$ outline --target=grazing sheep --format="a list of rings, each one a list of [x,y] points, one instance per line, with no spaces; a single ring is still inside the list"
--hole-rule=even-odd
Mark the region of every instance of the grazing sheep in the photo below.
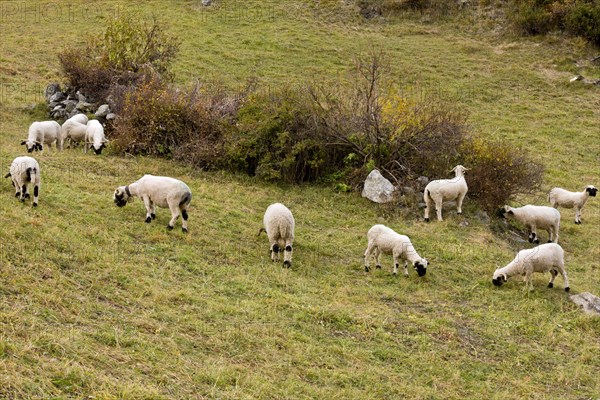
[[[38,163],[33,157],[23,156],[14,159],[10,167],[9,173],[4,177],[6,178],[11,177],[13,185],[15,189],[15,197],[19,198],[22,201],[30,197],[28,186],[28,184],[34,185],[33,207],[37,207],[38,203],[39,189],[41,181],[40,168]]]
[[[21,144],[26,146],[28,152],[30,153],[36,150],[43,150],[43,145],[47,144],[50,148],[52,143],[56,143],[59,150],[62,150],[62,143],[60,143],[61,131],[60,125],[55,121],[43,121],[41,122],[34,122],[30,125],[27,139],[22,141]]]
[[[393,230],[381,224],[377,224],[370,228],[367,234],[368,241],[368,245],[364,254],[365,262],[365,271],[370,272],[369,261],[370,256],[374,251],[376,260],[376,268],[381,269],[380,258],[381,253],[388,254],[392,254],[394,263],[393,274],[397,274],[400,259],[404,260],[404,275],[408,276],[407,262],[411,263],[419,276],[425,276],[428,264],[427,260],[419,256],[412,244],[408,236],[399,234]]]
[[[64,122],[61,128],[61,137],[60,139],[63,144],[67,139],[69,142],[69,147],[75,142],[81,142],[85,141],[87,127],[88,117],[84,114],[77,114]]]
[[[561,188],[554,188],[549,192],[548,199],[552,207],[556,208],[560,207],[569,208],[576,208],[575,223],[577,224],[581,224],[581,211],[590,196],[595,197],[598,189],[592,185],[588,185],[582,192],[571,192]]]
[[[528,238],[529,242],[539,244],[539,238],[537,235],[537,228],[547,230],[549,237],[548,242],[558,243],[560,223],[560,214],[555,208],[544,206],[526,205],[521,207],[515,208],[505,205],[500,211],[501,217],[514,219],[520,222],[526,226],[528,230]]]
[[[270,253],[272,261],[279,261],[279,252],[284,251],[284,267],[290,268],[292,261],[292,247],[294,239],[295,220],[291,212],[287,207],[280,203],[275,203],[268,206],[264,215],[263,221],[264,227],[259,230],[259,234],[264,231],[266,233],[270,243]]]
[[[94,150],[95,155],[100,155],[105,145],[108,141],[104,135],[104,129],[98,120],[90,120],[87,124],[84,147],[84,152],[87,153],[88,147]]]
[[[436,212],[438,221],[442,221],[442,205],[444,201],[456,200],[457,204],[457,213],[462,215],[462,203],[467,192],[468,188],[464,175],[465,171],[470,170],[458,164],[452,171],[455,172],[455,179],[444,179],[431,181],[425,188],[424,193],[424,199],[426,206],[424,213],[424,217],[425,221],[429,222],[429,215],[431,207],[435,203]]]
[[[132,184],[118,187],[114,192],[113,201],[118,207],[123,207],[135,197],[139,197],[143,200],[147,212],[145,222],[150,223],[152,219],[155,219],[155,207],[169,208],[173,217],[168,224],[167,229],[172,230],[176,221],[181,211],[182,219],[182,231],[187,232],[188,213],[187,210],[192,198],[192,193],[189,187],[183,182],[174,178],[159,176],[155,176],[147,174]]]
[[[550,271],[551,277],[547,287],[552,288],[555,277],[560,272],[564,282],[564,290],[568,292],[570,289],[567,274],[564,265],[564,252],[560,245],[553,243],[546,243],[531,249],[521,250],[517,255],[514,260],[504,267],[498,269],[494,272],[492,281],[494,285],[500,286],[507,281],[509,277],[516,275],[523,275],[526,283],[526,288],[534,289],[531,280],[531,276],[533,272],[542,272]]]

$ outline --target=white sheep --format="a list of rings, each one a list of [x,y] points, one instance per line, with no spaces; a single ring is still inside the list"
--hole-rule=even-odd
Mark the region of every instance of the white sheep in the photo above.
[[[462,204],[468,188],[464,175],[464,173],[470,169],[458,164],[452,171],[455,172],[455,178],[449,179],[433,180],[425,187],[424,194],[424,200],[426,205],[424,213],[424,217],[425,221],[429,222],[429,215],[432,205],[435,204],[438,221],[442,221],[442,205],[444,201],[456,200],[457,206],[457,213],[462,215]]]
[[[61,128],[61,135],[60,140],[63,144],[67,139],[69,142],[69,147],[75,142],[84,142],[86,133],[88,119],[85,114],[76,114],[64,122]]]
[[[263,223],[264,227],[259,230],[259,234],[264,231],[266,233],[270,243],[270,253],[272,261],[279,261],[279,252],[284,252],[284,267],[290,268],[292,261],[292,247],[294,239],[295,220],[290,210],[284,205],[280,203],[275,203],[268,206],[264,214]]]
[[[147,212],[145,222],[149,223],[156,217],[155,212],[155,207],[157,206],[170,209],[172,217],[166,229],[172,230],[176,221],[181,211],[182,221],[182,228],[183,232],[187,232],[188,213],[187,210],[192,198],[192,193],[189,187],[183,182],[174,178],[159,176],[155,176],[146,174],[137,181],[126,186],[120,186],[115,190],[113,198],[114,203],[119,207],[123,207],[135,197],[141,198],[144,202],[145,207]]]
[[[425,276],[428,264],[427,260],[419,256],[412,244],[408,236],[399,234],[390,228],[380,224],[377,224],[370,228],[367,234],[368,244],[364,254],[365,268],[366,273],[370,271],[369,262],[369,258],[373,252],[376,259],[376,268],[381,269],[380,258],[381,253],[388,254],[392,254],[394,263],[393,274],[396,275],[398,270],[400,260],[404,260],[404,275],[408,276],[407,262],[410,262],[417,272],[418,276]]]
[[[568,278],[564,265],[564,252],[560,245],[553,243],[546,243],[530,249],[521,250],[509,264],[504,267],[498,269],[494,272],[492,281],[494,285],[500,286],[507,281],[509,277],[516,275],[524,275],[524,279],[526,283],[526,288],[534,289],[531,278],[533,272],[542,272],[550,271],[551,277],[547,287],[552,288],[555,277],[560,273],[564,282],[564,290],[568,292],[570,290]]]
[[[595,197],[597,193],[598,189],[592,185],[587,185],[582,192],[571,192],[561,188],[554,188],[549,191],[548,199],[552,207],[556,208],[560,207],[567,208],[576,208],[575,223],[577,224],[581,224],[581,211],[590,196]]]
[[[108,141],[105,137],[104,132],[104,128],[98,120],[90,120],[87,124],[85,140],[84,147],[84,152],[87,153],[88,148],[93,149],[96,155],[100,155],[103,149]]]
[[[39,190],[41,182],[41,171],[38,163],[34,158],[27,156],[22,156],[14,159],[10,167],[9,172],[5,177],[6,178],[11,177],[13,185],[15,189],[15,197],[16,197],[23,201],[30,196],[28,185],[30,184],[34,186],[33,193],[33,207],[37,207],[38,204]]]
[[[521,207],[515,208],[506,205],[499,211],[502,217],[516,220],[525,225],[528,230],[528,238],[529,242],[539,244],[539,238],[537,234],[537,228],[543,229],[547,231],[549,235],[549,242],[558,243],[560,223],[560,214],[555,208],[544,206],[526,205]]]
[[[60,125],[55,121],[43,121],[39,122],[33,122],[30,126],[28,132],[28,138],[20,143],[26,146],[28,152],[30,153],[36,150],[43,150],[43,145],[47,144],[50,148],[53,143],[56,143],[59,150],[62,150],[62,144],[60,143],[61,131]]]

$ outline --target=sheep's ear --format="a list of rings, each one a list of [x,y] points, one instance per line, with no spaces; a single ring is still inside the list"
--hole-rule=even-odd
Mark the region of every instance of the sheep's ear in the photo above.
[[[503,280],[506,284],[507,281],[507,277],[506,274],[501,274],[501,276]]]
[[[513,215],[514,215],[514,213],[511,209],[510,211],[509,209],[508,214]]]
[[[23,140],[21,143],[21,145],[26,145],[26,140]]]

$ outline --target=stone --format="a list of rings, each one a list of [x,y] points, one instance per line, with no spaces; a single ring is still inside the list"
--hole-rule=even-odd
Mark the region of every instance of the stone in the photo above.
[[[71,113],[75,108],[77,104],[77,102],[73,100],[65,100],[67,101],[63,102],[65,109],[68,113]]]
[[[76,92],[78,102],[85,103],[89,102],[88,101],[88,99],[82,94],[78,91],[77,90],[77,94]]]
[[[202,5],[205,6],[210,6],[212,4],[212,0],[202,0]]]
[[[600,298],[594,295],[589,292],[584,292],[576,295],[569,296],[571,300],[576,304],[582,307],[582,308],[585,313],[600,316]]]
[[[463,221],[459,223],[459,225],[461,228],[465,228],[469,226],[469,222],[467,221]]]
[[[110,113],[108,114],[107,114],[105,118],[107,119],[105,120],[112,120],[116,119],[116,114],[114,113]]]
[[[81,101],[77,103],[76,108],[77,109],[82,112],[86,113],[91,111],[93,107],[93,104],[85,102],[81,102]]]
[[[45,90],[45,96],[48,102],[50,101],[49,99],[56,93],[61,91],[60,86],[58,83],[52,83],[47,86]]]
[[[367,198],[372,201],[378,203],[386,203],[393,200],[393,194],[395,189],[391,182],[382,176],[378,170],[373,170],[367,177],[365,181],[362,196]]]
[[[59,91],[50,96],[49,100],[48,98],[49,103],[57,102],[57,103],[62,101],[66,99],[66,95],[62,92]]]
[[[476,218],[485,223],[489,223],[490,222],[490,218],[488,214],[484,211],[482,210],[478,210],[476,213]]]
[[[110,110],[108,104],[104,104],[100,106],[95,113],[95,116],[104,118],[105,117],[110,113]]]
[[[400,193],[404,195],[410,195],[408,196],[415,194],[415,190],[412,187],[408,186],[403,186],[399,188]]]
[[[577,75],[570,79],[571,84],[573,82],[579,81],[584,79],[585,78],[581,75]]]
[[[419,183],[421,190],[422,190],[426,187],[429,182],[429,178],[425,176],[419,176],[416,181]]]

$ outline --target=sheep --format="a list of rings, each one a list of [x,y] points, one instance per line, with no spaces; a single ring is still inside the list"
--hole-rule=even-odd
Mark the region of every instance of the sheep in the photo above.
[[[419,256],[412,244],[408,236],[399,234],[390,228],[380,224],[371,227],[367,234],[368,244],[364,254],[365,266],[365,272],[370,272],[369,259],[372,253],[375,253],[376,263],[376,268],[381,270],[380,257],[381,253],[388,254],[392,254],[394,263],[393,274],[397,275],[400,259],[404,260],[404,275],[408,276],[407,262],[411,263],[420,277],[424,276],[429,265],[427,260]]]
[[[425,187],[424,194],[424,200],[426,205],[424,213],[424,220],[429,223],[429,213],[433,203],[435,203],[436,212],[438,221],[442,221],[442,205],[444,201],[452,200],[456,200],[457,204],[457,213],[462,215],[462,204],[468,188],[464,175],[464,173],[470,169],[458,164],[452,171],[455,172],[455,179],[449,179],[433,180]]]
[[[581,224],[581,211],[590,196],[595,197],[598,189],[592,185],[587,185],[582,192],[571,192],[557,187],[550,190],[548,197],[548,199],[552,207],[557,208],[560,206],[566,208],[576,208],[575,223],[577,224]]]
[[[294,237],[295,221],[291,211],[284,205],[280,203],[275,203],[268,206],[264,214],[263,223],[264,227],[259,230],[259,234],[264,231],[267,235],[270,245],[270,254],[272,261],[279,261],[279,252],[284,252],[284,259],[283,266],[291,269]]]
[[[43,121],[41,122],[34,122],[30,125],[27,139],[22,141],[20,145],[25,145],[28,152],[30,153],[36,150],[43,151],[43,145],[47,143],[50,148],[52,143],[56,143],[59,150],[62,150],[62,145],[60,141],[61,133],[61,126],[55,121]]]
[[[528,239],[530,243],[539,244],[539,238],[537,234],[537,228],[548,230],[549,238],[548,242],[558,243],[560,223],[560,214],[555,208],[544,206],[526,205],[521,207],[515,208],[505,205],[500,211],[500,217],[514,219],[520,222],[526,226],[528,230]]]
[[[155,212],[155,207],[157,206],[170,209],[172,217],[167,227],[168,230],[172,230],[176,221],[181,211],[182,221],[182,232],[188,233],[188,220],[189,216],[187,210],[192,198],[192,193],[190,189],[184,182],[170,177],[156,176],[146,174],[137,181],[128,185],[119,187],[115,190],[113,198],[114,203],[119,207],[123,207],[135,197],[141,198],[144,202],[145,207],[147,212],[145,222],[149,223],[156,217]]]
[[[98,120],[90,120],[87,124],[84,147],[84,153],[87,153],[88,147],[94,150],[95,155],[100,155],[103,149],[108,141],[104,135],[104,129]]]
[[[15,189],[15,197],[24,202],[26,198],[30,197],[28,186],[28,184],[34,185],[33,196],[34,194],[32,207],[38,207],[39,191],[41,180],[41,172],[39,164],[34,158],[27,156],[22,156],[14,159],[10,167],[9,172],[5,177],[6,178],[11,177],[13,185]]]
[[[526,287],[533,291],[533,285],[531,281],[531,276],[533,272],[542,272],[550,271],[551,277],[547,287],[552,288],[555,277],[560,272],[564,282],[564,289],[567,293],[570,290],[568,278],[564,265],[564,252],[560,245],[553,243],[546,243],[530,249],[521,250],[511,262],[504,267],[496,269],[493,275],[492,281],[494,285],[500,286],[507,281],[509,277],[516,275],[524,275],[524,279],[526,283]]]
[[[76,114],[76,115],[66,120],[63,124],[61,128],[61,137],[60,139],[63,144],[65,140],[69,140],[69,146],[74,142],[81,142],[85,140],[88,118],[85,114]]]

